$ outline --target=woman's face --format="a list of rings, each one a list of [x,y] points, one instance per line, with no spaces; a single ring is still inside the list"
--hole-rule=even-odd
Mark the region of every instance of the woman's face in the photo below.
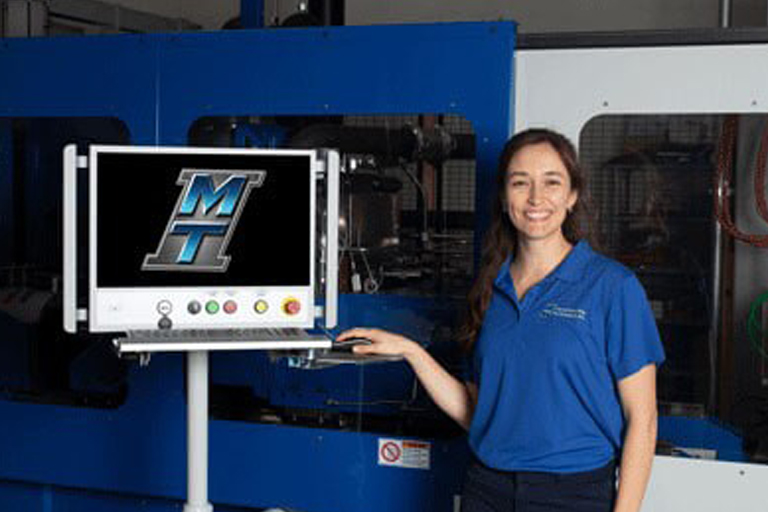
[[[572,189],[570,176],[559,155],[549,143],[540,143],[526,146],[519,150],[511,160],[507,169],[505,192],[507,214],[518,233],[519,240],[533,241],[562,236],[562,225],[569,209],[575,205],[579,193]]]

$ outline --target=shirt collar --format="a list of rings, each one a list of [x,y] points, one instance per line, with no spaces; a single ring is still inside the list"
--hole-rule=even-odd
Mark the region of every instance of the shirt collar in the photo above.
[[[594,252],[587,241],[582,239],[573,248],[566,257],[555,269],[548,277],[559,279],[564,281],[573,282],[580,280],[582,277],[585,269]],[[509,255],[502,264],[494,282],[496,286],[503,290],[514,289],[509,270],[511,262],[513,261],[513,255]]]
[[[588,242],[582,239],[577,243],[563,261],[555,269],[551,275],[556,278],[566,281],[571,282],[579,281],[583,276],[589,261],[594,253]]]

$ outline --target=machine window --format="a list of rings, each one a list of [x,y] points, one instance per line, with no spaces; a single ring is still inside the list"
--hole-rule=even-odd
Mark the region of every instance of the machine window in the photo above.
[[[108,339],[87,335],[68,335],[63,332],[61,287],[62,271],[61,201],[62,195],[62,150],[66,144],[123,144],[131,142],[128,129],[121,120],[110,118],[0,118],[0,237],[3,241],[0,245],[0,332],[4,332],[0,345],[0,395],[16,400],[94,407],[117,407],[124,401],[126,394],[126,368],[111,349]],[[87,234],[87,220],[79,219],[79,231]]]
[[[661,415],[717,419],[720,424],[738,428],[743,434],[745,451],[756,460],[765,455],[760,424],[764,424],[765,388],[768,378],[768,363],[765,334],[768,323],[768,308],[763,307],[765,227],[757,198],[764,194],[764,183],[760,183],[759,154],[767,152],[765,115],[604,115],[591,119],[580,132],[580,155],[587,172],[597,238],[602,251],[624,263],[636,273],[646,289],[668,357],[657,378]],[[661,428],[660,439],[678,436],[676,443],[701,442]],[[718,452],[717,458],[739,457]]]
[[[459,357],[452,352],[451,326],[457,321],[474,273],[475,241],[475,134],[471,123],[461,116],[425,113],[405,115],[291,116],[243,115],[199,118],[188,131],[189,145],[205,147],[334,148],[341,152],[342,168],[340,212],[339,271],[340,309],[349,325],[389,321],[412,330],[414,337],[428,343],[435,356],[459,373]],[[214,417],[249,421],[432,436],[459,434],[457,427],[436,410],[405,365],[338,366],[311,373],[291,366],[290,358],[270,359],[266,353],[216,354],[212,358],[211,413]]]

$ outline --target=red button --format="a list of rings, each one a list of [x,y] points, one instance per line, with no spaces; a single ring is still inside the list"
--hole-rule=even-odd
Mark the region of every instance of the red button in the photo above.
[[[229,300],[224,303],[223,308],[224,312],[228,314],[232,314],[236,312],[237,310],[237,304],[234,300]]]
[[[295,315],[299,313],[301,309],[301,303],[296,299],[287,299],[283,304],[283,309],[286,314],[291,315]]]

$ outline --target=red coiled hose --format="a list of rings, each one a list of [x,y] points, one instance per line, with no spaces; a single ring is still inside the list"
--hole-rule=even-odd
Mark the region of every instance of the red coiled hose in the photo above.
[[[738,115],[728,115],[724,122],[718,154],[718,161],[714,178],[714,212],[715,216],[725,230],[736,239],[754,246],[762,248],[768,248],[768,235],[749,234],[742,231],[736,226],[731,216],[731,206],[728,190],[732,177],[732,168],[738,121]],[[765,185],[766,165],[768,161],[768,127],[762,133],[754,176],[754,186],[757,210],[762,219],[768,224],[768,204],[765,193]]]

